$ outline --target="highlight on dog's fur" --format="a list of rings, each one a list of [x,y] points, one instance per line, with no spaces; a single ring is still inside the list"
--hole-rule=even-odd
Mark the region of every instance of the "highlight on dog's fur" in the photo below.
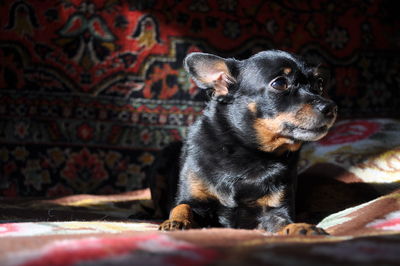
[[[299,151],[303,143],[318,140],[325,136],[336,119],[337,109],[335,103],[325,97],[324,87],[326,83],[317,68],[309,66],[294,55],[281,51],[273,50],[259,53],[245,60],[226,59],[211,54],[199,53],[189,54],[184,61],[184,66],[200,89],[210,89],[214,92],[203,114],[190,128],[182,149],[179,180],[170,181],[179,185],[167,196],[175,198],[175,203],[170,212],[169,218],[159,226],[161,230],[174,230],[198,227],[220,226],[233,228],[262,229],[272,233],[289,234],[327,234],[322,229],[303,223],[294,223],[294,198],[297,174],[296,169]]]

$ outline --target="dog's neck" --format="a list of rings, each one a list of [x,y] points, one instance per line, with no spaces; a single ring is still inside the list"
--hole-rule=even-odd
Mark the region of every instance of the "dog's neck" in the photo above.
[[[222,103],[218,101],[210,101],[204,111],[203,123],[203,127],[215,137],[219,139],[219,143],[228,154],[240,147],[241,148],[253,154],[258,154],[263,157],[265,156],[272,157],[288,157],[297,152],[302,143],[297,142],[292,145],[282,145],[276,148],[275,150],[267,151],[261,149],[256,141],[249,142],[249,138],[254,138],[247,134],[243,133],[238,129],[230,122],[232,118],[229,117],[228,110],[231,107],[230,104]],[[292,148],[296,145],[296,149]]]

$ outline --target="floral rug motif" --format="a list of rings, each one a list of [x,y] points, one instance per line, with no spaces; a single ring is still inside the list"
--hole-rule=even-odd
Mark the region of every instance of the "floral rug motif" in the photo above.
[[[1,0],[0,8],[0,195],[11,197],[36,197],[81,194],[111,194],[141,189],[147,186],[146,175],[159,150],[172,142],[182,140],[186,134],[186,129],[202,111],[206,96],[194,84],[181,66],[186,53],[195,51],[212,52],[226,57],[245,58],[261,50],[282,49],[299,54],[311,60],[328,65],[331,69],[332,76],[329,94],[339,105],[340,117],[398,117],[400,100],[397,68],[400,63],[398,37],[399,20],[395,1],[347,1],[343,2],[321,1],[251,1],[223,0],[219,1],[89,0],[54,1],[50,0]]]

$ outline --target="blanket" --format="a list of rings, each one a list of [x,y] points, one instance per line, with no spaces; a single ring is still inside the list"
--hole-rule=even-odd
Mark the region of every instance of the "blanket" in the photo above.
[[[159,221],[150,221],[129,219],[128,216],[139,212],[148,212],[152,209],[149,190],[142,190],[131,193],[112,196],[97,196],[85,195],[73,196],[52,200],[30,200],[15,202],[10,207],[10,202],[2,201],[0,205],[3,221],[9,220],[0,225],[0,265],[210,265],[258,265],[262,264],[273,265],[291,264],[302,265],[317,265],[321,264],[332,265],[342,264],[355,265],[398,265],[400,254],[398,250],[400,243],[400,190],[326,217],[318,224],[328,232],[330,236],[318,236],[296,237],[278,236],[258,230],[248,230],[212,228],[175,232],[161,232],[157,230]]]

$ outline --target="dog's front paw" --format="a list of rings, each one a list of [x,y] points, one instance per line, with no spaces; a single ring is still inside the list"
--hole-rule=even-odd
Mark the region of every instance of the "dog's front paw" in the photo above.
[[[276,233],[279,235],[325,235],[329,235],[324,229],[317,227],[316,226],[312,224],[300,223],[293,223],[284,227]]]
[[[183,221],[170,219],[165,221],[159,226],[159,230],[164,231],[170,231],[183,230],[190,229],[192,226],[190,221],[188,220],[181,220]]]

